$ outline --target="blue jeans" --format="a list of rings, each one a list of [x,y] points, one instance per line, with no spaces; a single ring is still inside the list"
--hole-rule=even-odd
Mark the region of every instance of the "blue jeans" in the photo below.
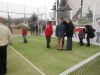
[[[67,37],[67,42],[66,49],[72,49],[72,37]]]

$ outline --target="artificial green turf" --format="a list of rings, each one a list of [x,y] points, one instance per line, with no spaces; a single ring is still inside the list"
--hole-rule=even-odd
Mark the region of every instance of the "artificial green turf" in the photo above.
[[[86,64],[73,72],[68,75],[100,75],[100,56],[98,57],[92,61]]]
[[[94,54],[100,51],[100,47],[99,46],[95,46],[91,45],[91,47],[79,46],[79,44],[75,42],[73,44],[73,50],[71,51],[57,51],[55,46],[56,44],[56,39],[54,38],[52,38],[51,44],[52,48],[51,49],[47,49],[45,43],[46,45],[45,41],[45,37],[41,36],[31,36],[29,37],[28,38],[29,42],[26,44],[23,43],[23,41],[22,37],[16,37],[13,42],[13,45],[12,46],[23,55],[30,61],[34,64],[42,71],[47,75],[57,75],[62,72],[84,60]]]
[[[7,67],[8,71],[6,75],[42,75],[40,73],[33,68],[21,58],[11,49],[9,47],[8,54],[8,62]]]

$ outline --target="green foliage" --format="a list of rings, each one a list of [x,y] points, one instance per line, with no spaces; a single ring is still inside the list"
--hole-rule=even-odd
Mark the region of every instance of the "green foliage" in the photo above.
[[[92,20],[88,18],[84,18],[86,19],[79,19],[78,22],[79,25],[85,25],[92,22]]]
[[[93,13],[88,7],[88,11],[89,11],[86,15],[88,16],[86,17],[92,19],[93,17]]]
[[[90,62],[87,64],[86,64],[73,72],[68,75],[100,75],[100,56],[98,57],[94,60]]]

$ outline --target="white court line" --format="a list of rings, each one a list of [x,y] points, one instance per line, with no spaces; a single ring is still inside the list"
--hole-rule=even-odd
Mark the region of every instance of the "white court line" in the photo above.
[[[10,47],[11,49],[24,60],[30,65],[34,68],[42,75],[47,75],[44,73],[34,65],[29,61],[21,54],[15,49],[11,46]]]
[[[100,56],[100,52],[97,53],[83,61],[76,65],[63,72],[60,74],[58,75],[67,75],[80,67],[89,62],[93,60],[97,57]]]

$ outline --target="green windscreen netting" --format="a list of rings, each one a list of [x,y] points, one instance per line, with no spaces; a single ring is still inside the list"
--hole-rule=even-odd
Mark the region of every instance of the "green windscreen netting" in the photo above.
[[[100,75],[100,56],[98,57],[92,61],[88,63],[76,70],[69,74],[70,75]]]

